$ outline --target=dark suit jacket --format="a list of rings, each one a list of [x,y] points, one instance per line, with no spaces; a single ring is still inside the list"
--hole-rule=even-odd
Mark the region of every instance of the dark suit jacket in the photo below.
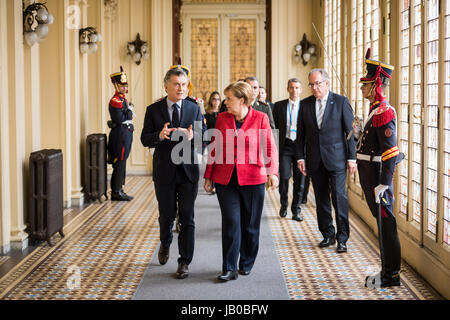
[[[346,170],[347,160],[356,159],[356,143],[355,139],[351,139],[347,140],[347,136],[352,129],[352,123],[354,118],[352,109],[348,100],[346,97],[330,92],[325,110],[321,129],[318,128],[315,104],[316,98],[311,96],[301,101],[302,106],[297,126],[297,159],[305,159],[306,163],[306,169],[311,173],[317,169],[321,160],[328,171]],[[303,150],[306,141],[306,156]]]
[[[286,136],[286,127],[287,123],[286,122],[288,105],[289,101],[288,99],[280,101],[279,101],[275,103],[273,111],[273,116],[275,127],[275,128],[279,130],[278,135],[279,133],[279,153],[280,157],[281,157],[283,150],[284,145]],[[301,108],[301,103],[299,109],[299,116]]]
[[[175,177],[176,165],[171,158],[172,149],[177,145],[178,141],[174,141],[166,140],[160,141],[159,135],[165,123],[170,122],[170,118],[167,105],[167,97],[162,100],[155,103],[147,107],[146,113],[144,121],[144,126],[141,135],[141,142],[145,147],[156,148],[153,157],[153,179],[155,183],[168,184],[173,183]],[[185,171],[187,176],[192,183],[197,183],[199,179],[199,165],[194,162],[196,158],[196,152],[201,153],[202,138],[206,127],[203,122],[203,118],[199,106],[187,100],[183,100],[181,109],[180,128],[189,128],[190,124],[194,130],[194,137],[191,141],[191,146],[190,163],[183,163],[181,164]],[[201,128],[201,135],[196,133],[194,122],[200,122]],[[194,150],[194,142],[197,141],[196,145],[201,148],[198,150]]]

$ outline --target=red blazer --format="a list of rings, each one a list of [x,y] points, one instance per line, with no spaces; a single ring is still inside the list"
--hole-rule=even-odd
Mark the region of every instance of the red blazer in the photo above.
[[[204,178],[208,178],[219,184],[228,185],[230,180],[235,166],[237,167],[237,174],[239,186],[263,184],[267,182],[267,175],[273,174],[278,176],[278,152],[268,118],[266,114],[249,107],[249,112],[240,130],[236,131],[236,125],[234,116],[227,112],[223,112],[219,114],[216,122],[216,131],[211,142],[208,162],[204,176]]]

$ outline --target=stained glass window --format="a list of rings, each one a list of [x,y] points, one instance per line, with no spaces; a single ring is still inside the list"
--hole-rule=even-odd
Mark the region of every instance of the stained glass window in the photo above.
[[[191,59],[192,63],[191,71],[192,75],[193,93],[194,97],[202,98],[205,102],[209,97],[210,93],[218,89],[218,69],[217,65],[218,57],[218,33],[218,23],[217,19],[192,19],[191,26],[191,41],[192,55]]]
[[[247,77],[248,76],[256,76],[256,19],[234,19],[230,21],[231,34],[230,35],[230,51],[231,81],[236,81]]]

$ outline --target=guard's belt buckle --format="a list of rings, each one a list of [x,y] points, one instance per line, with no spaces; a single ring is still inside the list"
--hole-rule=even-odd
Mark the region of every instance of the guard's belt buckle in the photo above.
[[[381,156],[374,156],[365,154],[357,153],[356,157],[357,157],[358,160],[360,160],[372,162],[381,162]]]

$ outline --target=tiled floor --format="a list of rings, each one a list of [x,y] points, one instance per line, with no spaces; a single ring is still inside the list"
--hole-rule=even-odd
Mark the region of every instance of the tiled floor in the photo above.
[[[278,214],[280,206],[278,192],[269,192],[266,198],[266,210],[270,215],[272,231],[291,298],[295,300],[329,299],[338,300],[377,300],[381,299],[388,300],[443,299],[403,262],[401,276],[403,286],[390,288],[365,288],[364,283],[366,276],[378,272],[380,268],[380,261],[377,247],[362,230],[355,217],[350,217],[350,238],[348,242],[348,253],[336,254],[336,247],[318,248],[318,243],[323,239],[318,229],[313,194],[310,194],[308,204],[302,208],[302,214],[304,221],[300,223],[290,219],[290,214],[282,220]]]
[[[55,247],[50,247],[44,242],[6,272],[0,275],[0,299],[41,299],[45,300],[80,299],[131,299],[159,242],[158,214],[153,185],[150,177],[131,177],[127,179],[126,192],[136,197],[132,202],[114,202],[94,203],[79,214],[73,216],[64,229],[66,237],[61,239],[58,234],[54,236]],[[316,220],[314,202],[311,194],[308,204],[302,210],[304,221],[300,223],[290,219],[290,215],[282,220],[278,215],[279,205],[278,191],[268,191],[266,198],[265,208],[270,220],[271,227],[282,270],[292,300],[310,299],[400,299],[404,300],[419,299],[440,299],[441,297],[404,263],[402,269],[402,286],[391,289],[370,289],[364,287],[363,282],[366,275],[379,269],[379,259],[376,246],[357,223],[357,219],[351,219],[351,235],[348,243],[349,253],[337,255],[334,248],[318,249],[317,244],[321,239]]]

